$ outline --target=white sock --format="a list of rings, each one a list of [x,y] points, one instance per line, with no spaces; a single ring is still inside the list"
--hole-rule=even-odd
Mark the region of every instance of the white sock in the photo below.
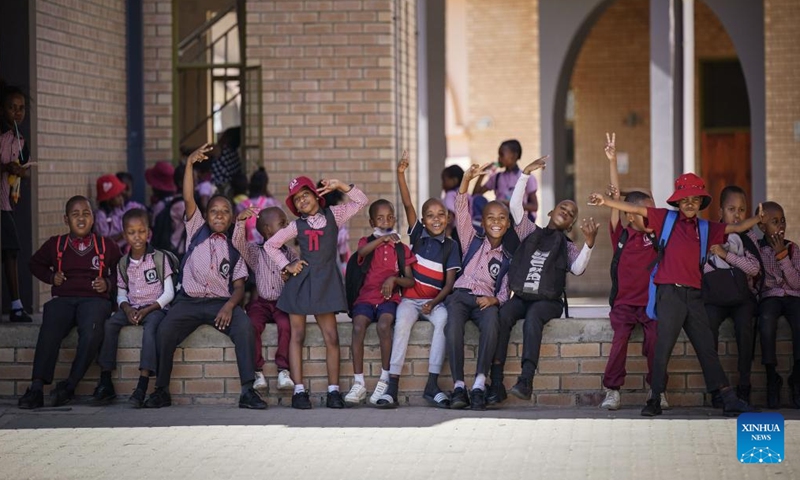
[[[477,375],[476,376],[475,381],[472,388],[475,389],[485,390],[485,380],[486,378],[484,374],[479,374]]]
[[[329,385],[328,388],[328,393],[334,392],[335,391],[339,391],[339,385]]]
[[[302,393],[305,391],[304,384],[300,383],[301,384],[296,384],[294,387],[294,392],[295,394]]]
[[[465,387],[465,382],[460,380],[454,382],[454,389],[460,388],[464,389]]]
[[[380,380],[387,382],[389,381],[390,376],[390,372],[387,370],[382,369],[381,371]]]
[[[365,385],[364,373],[361,374],[354,374],[354,376],[355,382],[361,384],[362,386]]]
[[[21,301],[21,299],[16,299],[11,302],[11,309],[14,310],[19,310],[23,309],[23,305]]]

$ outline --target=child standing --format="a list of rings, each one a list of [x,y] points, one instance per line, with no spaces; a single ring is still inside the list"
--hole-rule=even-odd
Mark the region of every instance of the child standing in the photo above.
[[[408,153],[404,151],[397,168],[398,184],[408,222],[410,239],[417,260],[411,267],[415,282],[413,287],[405,289],[397,311],[391,353],[389,386],[387,392],[396,402],[399,388],[399,380],[404,363],[412,328],[420,317],[430,321],[434,329],[431,344],[428,365],[429,377],[422,397],[432,405],[441,408],[449,408],[451,399],[439,388],[438,379],[444,360],[446,346],[445,327],[447,320],[447,311],[443,302],[452,291],[457,274],[461,267],[460,257],[454,240],[447,238],[448,211],[440,199],[431,198],[422,205],[422,217],[418,218],[405,178],[405,172],[409,166]]]
[[[125,189],[123,192],[123,209],[126,211],[136,208],[147,210],[145,206],[137,202],[132,200],[134,184],[133,176],[129,172],[123,171],[116,173],[116,177],[125,184]]]
[[[697,218],[698,213],[709,205],[711,199],[701,178],[691,173],[681,175],[675,182],[675,192],[666,202],[679,209],[670,239],[663,248],[663,256],[654,279],[657,288],[658,328],[651,385],[653,394],[641,412],[642,416],[654,416],[662,414],[661,395],[665,390],[668,361],[682,328],[690,339],[700,361],[709,393],[719,389],[724,401],[723,413],[728,416],[754,411],[747,403],[737,397],[721,366],[701,294],[701,263],[698,259],[705,258],[706,252],[701,252],[701,226]],[[625,212],[643,216],[646,220],[645,225],[654,230],[660,244],[668,209],[645,207],[606,198],[595,193],[589,196],[589,205],[605,205]],[[753,217],[736,225],[708,222],[708,245],[723,244],[727,234],[746,231],[758,222],[758,217]]]
[[[122,217],[127,210],[125,204],[124,193],[127,186],[115,175],[111,174],[107,174],[99,177],[96,182],[98,208],[95,214],[95,233],[101,236],[108,237],[115,241],[119,247],[125,247],[125,242],[123,232]],[[139,205],[132,201],[134,207]]]
[[[349,262],[349,268],[366,268],[363,278],[363,282],[350,312],[353,322],[351,350],[353,359],[354,381],[351,389],[345,397],[345,403],[351,407],[366,402],[366,390],[363,371],[364,343],[367,327],[376,321],[381,355],[381,373],[379,381],[370,399],[371,404],[384,408],[393,408],[397,406],[397,395],[392,396],[386,392],[389,384],[389,366],[392,344],[392,327],[400,297],[400,288],[411,288],[415,284],[411,266],[417,261],[408,247],[400,242],[400,238],[394,229],[396,219],[393,205],[385,199],[379,199],[369,206],[369,224],[374,229],[372,235],[359,239],[356,263]],[[347,284],[348,292],[359,287],[356,285]],[[348,284],[352,277],[348,276]],[[403,258],[397,258],[402,254]]]
[[[310,178],[303,176],[292,179],[289,185],[289,193],[286,199],[287,208],[299,218],[271,237],[265,244],[265,249],[278,268],[291,274],[277,303],[279,309],[289,314],[292,330],[290,348],[290,369],[295,386],[292,398],[292,408],[311,409],[311,402],[302,380],[302,350],[304,341],[307,315],[314,315],[321,329],[326,346],[326,360],[329,386],[326,402],[327,408],[344,408],[344,401],[339,390],[339,342],[335,313],[347,311],[347,303],[342,276],[337,264],[337,237],[339,228],[367,204],[367,198],[356,186],[346,185],[335,179],[322,180],[324,187],[317,189]],[[280,247],[295,237],[299,238],[300,259],[289,263]],[[335,190],[348,194],[350,200],[347,204],[326,207],[323,195]]]
[[[2,260],[4,277],[11,296],[10,322],[30,323],[33,319],[24,311],[19,289],[18,260],[20,244],[13,212],[16,201],[19,197],[20,180],[27,175],[28,169],[32,164],[29,158],[29,149],[18,128],[24,120],[26,111],[26,96],[20,89],[0,84],[0,105],[3,109],[0,113],[0,224],[2,230]]]
[[[725,244],[711,246],[709,259],[704,267],[703,286],[703,294],[715,345],[719,343],[719,328],[726,318],[731,318],[734,325],[738,356],[739,383],[737,387],[737,395],[750,404],[750,375],[753,358],[754,338],[753,323],[757,308],[756,293],[750,289],[756,285],[756,279],[760,271],[759,253],[756,244],[745,234],[740,235],[734,233],[729,235]],[[720,212],[721,222],[728,224],[737,224],[746,218],[747,206],[746,194],[740,187],[728,186],[722,190],[720,197]],[[720,393],[715,391],[712,395],[712,405],[716,408],[721,408],[723,403]]]
[[[233,207],[227,198],[218,195],[209,199],[206,219],[201,215],[192,195],[194,191],[192,165],[207,159],[211,147],[206,144],[191,154],[187,160],[183,188],[186,210],[187,247],[181,268],[181,291],[159,327],[157,335],[157,346],[159,358],[155,391],[150,395],[145,403],[145,408],[160,408],[172,405],[169,387],[172,370],[174,353],[178,345],[201,325],[211,325],[230,337],[234,343],[238,369],[241,383],[240,408],[265,409],[267,405],[254,390],[254,334],[250,319],[239,306],[243,298],[247,269],[239,254],[226,235],[233,220]]]
[[[252,209],[257,214],[262,210],[271,207],[277,207],[278,203],[268,191],[268,185],[269,177],[263,166],[251,175],[249,186],[249,197],[241,202],[237,207],[237,215],[248,209]],[[256,227],[257,219],[255,215],[247,219],[245,225],[246,241],[259,244],[265,242],[263,238]]]
[[[454,291],[446,300],[448,318],[445,330],[447,348],[454,385],[450,408],[463,409],[469,405],[476,410],[485,410],[485,381],[496,349],[498,332],[498,310],[509,298],[507,273],[511,256],[519,242],[515,232],[507,235],[510,225],[510,216],[507,206],[498,201],[489,202],[483,209],[482,222],[486,237],[478,237],[472,225],[472,217],[469,210],[467,194],[470,181],[491,165],[487,164],[483,166],[473,165],[466,171],[456,199],[456,226],[463,253],[462,262],[463,272],[454,285]],[[468,395],[464,380],[464,332],[466,321],[474,320],[480,331],[475,381]]]
[[[239,214],[233,234],[233,244],[241,254],[250,269],[254,272],[257,293],[246,306],[246,310],[255,331],[255,389],[263,394],[267,394],[267,383],[262,370],[264,365],[262,335],[267,323],[275,323],[278,331],[278,346],[275,356],[275,362],[278,369],[278,388],[282,390],[295,388],[289,372],[289,351],[291,328],[288,315],[277,307],[277,303],[284,286],[284,281],[281,271],[263,249],[263,245],[246,241],[245,226],[251,218],[257,217],[256,228],[261,238],[268,239],[288,225],[286,214],[279,208],[274,206],[257,211],[251,207]],[[296,261],[297,256],[292,249],[282,244],[280,251],[288,262]]]
[[[47,240],[32,257],[30,263],[30,272],[42,282],[52,285],[51,293],[52,297],[44,306],[42,325],[39,331],[33,363],[32,383],[18,403],[20,409],[32,409],[44,407],[43,386],[52,383],[61,343],[73,327],[77,327],[79,338],[74,360],[67,380],[59,382],[51,393],[54,407],[65,405],[73,399],[75,389],[97,354],[103,339],[103,325],[113,309],[109,296],[113,273],[120,258],[120,252],[115,242],[92,233],[93,215],[88,199],[82,196],[74,196],[67,201],[64,222],[69,228],[69,234],[54,236]]]
[[[580,251],[566,235],[577,221],[578,207],[572,200],[563,200],[547,215],[551,218],[545,228],[538,228],[525,213],[523,206],[527,177],[534,171],[545,167],[544,156],[527,166],[518,180],[511,201],[511,212],[521,243],[511,263],[508,276],[509,288],[514,294],[500,309],[499,316],[498,340],[491,370],[491,385],[486,403],[493,404],[502,402],[507,397],[503,381],[503,372],[512,328],[519,319],[524,319],[523,336],[522,372],[510,392],[519,399],[530,400],[532,396],[532,385],[539,358],[544,325],[552,319],[561,317],[567,272],[577,275],[583,274],[589,261],[599,226],[591,219],[582,221],[581,230],[585,238],[585,245]]]
[[[150,233],[148,213],[142,209],[131,209],[123,215],[124,236],[130,248],[129,253],[119,262],[117,270],[117,302],[120,309],[105,322],[104,338],[98,359],[101,370],[101,376],[93,396],[96,405],[105,405],[117,397],[110,374],[115,370],[119,336],[122,327],[130,325],[139,325],[143,326],[139,368],[140,375],[137,385],[128,402],[136,408],[143,407],[150,376],[154,375],[157,369],[156,334],[158,327],[175,295],[172,265],[167,253],[155,250],[147,241]]]
[[[648,301],[649,266],[657,260],[656,240],[646,231],[643,216],[625,213],[626,226],[622,224],[619,210],[612,209],[609,227],[614,256],[611,267],[612,290],[609,300],[611,308],[609,316],[613,334],[611,347],[603,378],[603,385],[606,390],[604,400],[599,407],[616,411],[621,405],[620,390],[625,381],[626,373],[625,367],[630,336],[637,325],[641,326],[643,334],[642,354],[647,358],[648,370],[645,381],[651,386],[657,331],[657,323],[647,315],[646,308]],[[611,182],[609,196],[615,200],[619,200],[619,179],[614,134],[607,134],[605,152],[609,162]],[[647,208],[656,206],[651,197],[643,192],[633,191],[625,195],[625,202]],[[661,409],[669,408],[663,391],[661,395]]]
[[[161,161],[145,171],[146,180],[153,190],[154,198],[152,209],[152,236],[151,243],[156,248],[170,251],[180,258],[185,250],[185,230],[183,219],[185,208],[185,203],[181,194],[183,178],[185,171],[184,164],[175,169],[170,162]]]
[[[498,163],[504,170],[492,174],[486,183],[482,185],[483,172],[479,178],[472,193],[477,196],[489,191],[494,191],[496,199],[507,205],[509,204],[516,183],[521,174],[521,170],[517,163],[522,158],[522,146],[516,139],[503,141],[498,150]],[[535,177],[530,176],[527,181],[524,198],[524,209],[528,214],[531,220],[535,222],[535,216],[538,209],[538,201],[536,195],[538,185]]]
[[[783,382],[777,371],[776,340],[778,319],[782,314],[789,323],[792,333],[793,370],[789,380],[793,408],[800,408],[800,254],[796,244],[785,239],[786,221],[783,208],[775,202],[765,202],[762,206],[763,219],[758,226],[765,235],[758,243],[764,267],[764,283],[758,308],[759,314],[758,324],[761,337],[762,361],[767,373],[767,397],[768,409],[780,408],[780,390]]]

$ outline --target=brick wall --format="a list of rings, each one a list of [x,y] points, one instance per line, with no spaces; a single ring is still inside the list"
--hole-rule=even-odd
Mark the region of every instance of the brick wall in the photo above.
[[[173,23],[172,2],[168,0],[143,0],[144,42],[143,56],[144,60],[143,72],[144,76],[144,141],[145,158],[148,165],[163,160],[173,160],[172,144],[173,140],[173,108]]]
[[[601,227],[591,261],[585,274],[581,278],[570,277],[568,291],[571,295],[592,294],[604,294],[608,291],[609,277],[608,270],[612,255],[608,232],[609,209],[586,206],[585,200],[592,191],[605,192],[609,179],[609,166],[603,150],[605,143],[605,132],[616,132],[617,152],[628,152],[630,162],[629,173],[619,175],[622,187],[650,187],[650,119],[649,62],[649,3],[636,0],[620,0],[611,4],[590,31],[577,58],[571,81],[575,102],[575,189],[579,212],[578,219],[592,217]],[[631,114],[636,114],[640,121],[636,126],[626,125],[624,120]],[[582,235],[577,230],[572,237],[582,245]]]
[[[603,400],[602,379],[613,334],[607,319],[587,320],[563,319],[550,322],[545,328],[538,373],[534,381],[534,404],[542,406],[596,406]],[[233,404],[241,393],[233,345],[229,338],[209,327],[201,327],[187,339],[177,351],[170,390],[175,403],[210,403]],[[0,339],[0,399],[22,395],[29,384],[38,325],[8,325]],[[672,354],[667,392],[669,401],[674,406],[703,406],[705,386],[701,370],[690,343],[682,334]],[[413,330],[401,381],[401,404],[422,405],[421,395],[427,379],[427,363],[432,327],[428,322],[418,322]],[[141,329],[126,326],[122,331],[114,380],[117,393],[124,401],[134,388],[139,375],[138,366]],[[319,329],[310,323],[303,352],[305,380],[316,402],[321,402],[327,387],[324,344]],[[626,381],[622,389],[623,405],[644,405],[647,387],[644,379],[647,371],[646,359],[641,356],[641,332],[637,329],[629,344]],[[268,403],[289,405],[291,392],[277,391],[277,372],[273,362],[277,341],[275,325],[268,325],[263,338],[265,358],[269,359],[263,370],[269,381]],[[732,384],[737,385],[736,362],[736,346],[730,321],[721,329],[719,350],[722,364]],[[366,339],[364,371],[369,391],[373,388],[380,374],[380,356],[376,331],[371,326]],[[339,324],[341,359],[341,389],[347,391],[352,383],[352,362],[350,354],[351,324]],[[521,326],[520,322],[512,332],[505,383],[509,389],[520,372]],[[777,348],[780,375],[787,376],[791,365],[791,335],[786,322],[780,322]],[[55,374],[56,381],[67,377],[78,339],[74,332],[64,341]],[[468,384],[472,381],[477,351],[477,329],[470,323],[466,331],[465,370]],[[754,403],[763,405],[765,400],[765,373],[754,364],[752,379]],[[99,369],[95,364],[77,390],[78,395],[90,395],[99,377]],[[446,390],[452,390],[449,368],[446,362],[439,385]],[[532,403],[509,399],[510,405],[528,405]],[[756,358],[761,358],[757,347]]]
[[[35,171],[38,178],[38,233],[37,246],[53,235],[63,232],[64,201],[77,193],[95,198],[95,179],[102,173],[111,173],[126,168],[126,137],[125,2],[121,0],[102,2],[82,2],[79,9],[74,2],[63,0],[35,1],[36,88],[33,92],[38,159],[39,165]],[[49,287],[38,282],[41,304],[49,298]]]
[[[795,132],[800,121],[800,90],[796,79],[800,77],[800,31],[797,26],[800,21],[800,9],[794,0],[764,0],[765,26],[766,128],[767,196],[784,207],[787,220],[786,237],[796,241],[800,239],[800,199],[795,193],[800,174],[797,167],[800,156],[800,139]]]
[[[397,150],[401,147],[417,150],[407,114],[415,109],[415,58],[413,38],[415,12],[412,1],[404,0],[303,1],[289,0],[247,1],[247,63],[261,65],[263,73],[264,162],[271,179],[272,191],[282,196],[290,179],[302,173],[316,179],[335,175],[345,181],[354,182],[367,192],[371,200],[382,196],[398,203],[394,170]],[[351,238],[354,242],[367,228],[367,215],[359,215],[351,221]]]
[[[539,157],[539,85],[538,2],[534,0],[500,0],[489,2],[481,0],[468,0],[466,18],[468,69],[469,78],[467,116],[465,121],[469,137],[469,154],[474,162],[496,161],[498,147],[503,140],[517,138],[523,146],[523,160],[519,163],[523,165]],[[491,119],[491,125],[481,129],[478,124],[484,119]]]

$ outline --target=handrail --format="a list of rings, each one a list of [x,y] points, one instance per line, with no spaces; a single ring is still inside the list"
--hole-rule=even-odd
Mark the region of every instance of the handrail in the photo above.
[[[187,46],[195,41],[207,31],[213,25],[222,19],[226,15],[232,11],[236,10],[236,1],[234,0],[227,9],[218,13],[213,17],[205,22],[197,28],[184,39],[178,43],[178,51],[179,57],[183,52],[183,51]]]
[[[213,118],[213,116],[221,111],[232,102],[237,98],[241,97],[241,90],[227,100],[217,109],[212,108],[212,112],[201,120],[188,132],[183,135],[181,139],[181,143],[185,139],[190,137],[202,127],[207,124],[207,122]]]

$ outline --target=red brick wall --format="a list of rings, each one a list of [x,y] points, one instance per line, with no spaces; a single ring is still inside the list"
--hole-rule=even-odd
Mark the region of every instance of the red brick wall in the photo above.
[[[800,199],[796,194],[796,186],[800,177],[798,162],[800,158],[800,124],[800,91],[797,80],[800,76],[800,30],[796,27],[800,21],[800,8],[797,2],[792,0],[765,0],[764,5],[765,20],[766,94],[766,115],[767,197],[781,204],[784,208],[787,220],[787,237],[795,241],[800,240]]]
[[[173,140],[173,97],[173,23],[172,2],[168,0],[143,0],[144,30],[144,48],[143,52],[144,62],[144,94],[145,158],[148,166],[160,160],[173,160],[172,144]]]
[[[82,1],[79,5],[67,0],[40,0],[35,3],[35,70],[36,84],[32,94],[35,105],[34,125],[37,130],[37,148],[39,165],[35,171],[38,178],[38,241],[39,245],[52,235],[64,232],[64,201],[77,193],[95,198],[95,180],[101,174],[125,169],[126,155],[126,138],[125,1],[119,0],[95,3]],[[49,287],[39,283],[40,305],[49,298]]]

